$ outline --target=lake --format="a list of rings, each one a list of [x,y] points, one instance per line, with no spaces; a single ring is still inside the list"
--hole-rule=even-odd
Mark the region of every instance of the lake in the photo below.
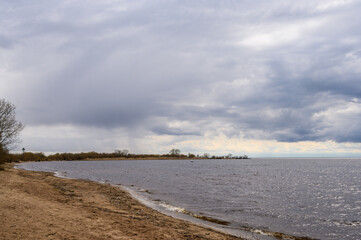
[[[202,218],[211,225],[224,229],[234,234],[251,231],[271,235],[275,232],[283,233],[292,236],[331,240],[352,240],[361,239],[361,159],[337,158],[258,158],[254,159],[189,160],[132,160],[110,161],[72,161],[40,162],[22,163],[17,167],[29,170],[53,172],[62,177],[88,179],[123,186],[139,199],[158,210],[186,216],[191,220],[195,217]]]

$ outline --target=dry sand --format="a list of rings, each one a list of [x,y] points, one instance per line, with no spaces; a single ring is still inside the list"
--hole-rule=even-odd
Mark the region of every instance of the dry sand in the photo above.
[[[146,207],[134,199],[127,193],[113,186],[89,181],[65,179],[55,177],[50,173],[33,172],[24,170],[14,169],[7,165],[6,170],[0,172],[0,239],[87,239],[213,239],[240,239],[181,220],[166,216],[156,211]]]

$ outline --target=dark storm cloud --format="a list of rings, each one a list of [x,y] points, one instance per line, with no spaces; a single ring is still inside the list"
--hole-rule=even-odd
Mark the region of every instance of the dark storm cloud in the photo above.
[[[103,128],[138,128],[162,135],[194,135],[213,134],[240,135],[248,138],[271,139],[289,142],[309,140],[314,141],[360,142],[361,128],[357,123],[361,110],[361,56],[360,4],[356,1],[305,1],[299,2],[277,1],[158,1],[68,1],[64,2],[48,1],[7,1],[1,8],[0,51],[4,54],[0,61],[6,64],[7,73],[20,73],[16,81],[4,79],[13,87],[11,95],[16,97],[22,119],[30,125],[70,124]]]

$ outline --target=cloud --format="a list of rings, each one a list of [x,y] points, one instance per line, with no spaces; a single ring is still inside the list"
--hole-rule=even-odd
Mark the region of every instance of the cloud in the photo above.
[[[359,12],[361,4],[356,1],[304,1],[300,2],[278,1],[211,1],[207,2],[181,1],[109,1],[86,1],[9,1],[0,6],[0,20],[3,26],[0,30],[0,88],[0,94],[14,102],[18,107],[19,117],[29,126],[72,126],[82,128],[95,128],[99,130],[128,129],[129,138],[145,135],[184,137],[217,136],[222,135],[247,139],[272,140],[283,142],[314,141],[361,142],[360,136],[361,128],[356,123],[360,116],[359,110],[361,97],[360,76],[360,48],[361,36]]]

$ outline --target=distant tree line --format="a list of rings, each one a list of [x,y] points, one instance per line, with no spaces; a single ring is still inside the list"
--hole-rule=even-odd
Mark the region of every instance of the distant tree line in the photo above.
[[[20,154],[12,154],[8,153],[3,159],[7,162],[40,161],[71,161],[80,160],[103,159],[246,159],[249,157],[247,155],[239,156],[233,156],[230,154],[223,156],[212,156],[206,153],[202,155],[189,153],[187,154],[181,154],[181,151],[178,149],[174,149],[170,150],[168,154],[134,154],[129,152],[129,151],[125,149],[123,150],[116,150],[112,153],[85,152],[77,153],[58,153],[46,156],[44,153],[40,153],[24,152]]]

